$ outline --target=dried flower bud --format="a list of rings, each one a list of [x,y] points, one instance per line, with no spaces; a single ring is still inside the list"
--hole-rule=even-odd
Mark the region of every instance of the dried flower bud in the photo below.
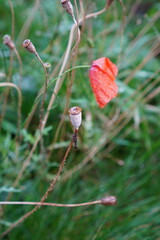
[[[117,201],[115,196],[107,196],[105,197],[100,200],[100,204],[105,205],[116,205]]]
[[[22,44],[22,46],[28,50],[30,52],[35,54],[36,53],[36,49],[33,44],[30,40],[31,39],[26,39],[28,40],[24,40]]]
[[[63,7],[66,11],[67,12],[73,17],[74,15],[73,11],[73,7],[70,1],[71,0],[61,0],[60,3],[61,3]]]
[[[14,50],[15,46],[14,43],[9,35],[5,35],[3,38],[3,43],[7,46],[12,50]]]
[[[69,113],[71,122],[74,128],[78,130],[79,126],[80,127],[82,120],[82,112],[81,114],[82,109],[78,107],[72,107],[71,109],[70,107]]]

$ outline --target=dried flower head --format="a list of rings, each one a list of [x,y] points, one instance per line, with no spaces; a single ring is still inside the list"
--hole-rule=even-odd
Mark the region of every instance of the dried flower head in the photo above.
[[[105,197],[100,200],[100,204],[105,205],[116,205],[117,201],[115,196],[107,196]]]
[[[82,109],[76,106],[71,108],[70,107],[69,113],[71,122],[74,128],[78,130],[81,124],[82,120],[82,112],[81,114]]]
[[[60,3],[61,3],[63,7],[66,11],[67,12],[73,17],[74,15],[73,11],[73,7],[70,1],[71,0],[61,0]]]
[[[28,40],[24,40],[22,44],[22,46],[28,50],[30,52],[35,54],[36,53],[36,49],[33,44],[30,40],[31,39],[26,39]]]
[[[14,50],[15,46],[14,43],[9,35],[5,35],[3,38],[3,43],[7,46],[12,50]]]

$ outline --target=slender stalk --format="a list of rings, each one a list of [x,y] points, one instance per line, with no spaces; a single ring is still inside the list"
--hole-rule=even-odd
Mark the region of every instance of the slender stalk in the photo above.
[[[35,52],[35,54],[37,58],[41,64],[43,68],[45,74],[45,78],[44,89],[41,103],[40,110],[40,119],[39,121],[40,125],[39,123],[40,132],[41,138],[40,136],[41,152],[42,155],[43,157],[44,149],[43,137],[42,130],[42,123],[44,115],[44,107],[46,95],[48,82],[49,82],[48,73],[46,68],[42,60],[37,52]]]
[[[89,202],[74,204],[64,204],[54,203],[34,202],[28,202],[12,201],[8,201],[0,202],[0,205],[29,205],[44,206],[62,207],[77,207],[86,206],[99,204],[102,202],[99,200],[95,201]]]
[[[46,68],[42,60],[37,52],[35,54],[37,58],[41,64],[43,68],[45,75],[45,81],[43,95],[41,104],[40,113],[40,121],[42,121],[44,113],[44,106],[46,94],[48,82],[49,82],[48,73]]]
[[[21,89],[22,81],[22,61],[18,51],[17,50],[15,46],[14,51],[16,56],[19,64],[19,71],[20,75],[19,86]]]
[[[15,26],[15,18],[14,9],[12,3],[12,1],[10,0],[8,0],[10,7],[12,20],[11,21],[12,25],[11,29],[12,27],[12,33],[11,35],[12,37],[13,42],[14,40],[15,28],[14,30]]]

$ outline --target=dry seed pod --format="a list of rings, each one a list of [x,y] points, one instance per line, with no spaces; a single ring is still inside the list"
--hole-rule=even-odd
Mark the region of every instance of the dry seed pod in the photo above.
[[[81,114],[82,109],[76,106],[77,107],[74,107],[70,108],[69,113],[71,122],[73,126],[76,130],[78,130],[81,124],[82,120],[82,112]]]
[[[73,7],[70,1],[71,0],[61,0],[60,3],[61,3],[63,7],[66,11],[67,12],[73,17],[74,15],[73,11]]]
[[[107,196],[105,197],[100,200],[100,204],[105,205],[116,205],[117,201],[115,196]]]
[[[12,50],[16,49],[15,48],[15,47],[14,43],[9,35],[5,35],[3,38],[3,43],[7,46]]]
[[[30,40],[31,39],[26,39],[28,40],[24,40],[22,44],[22,46],[28,50],[30,52],[35,54],[36,53],[36,49],[33,44]]]

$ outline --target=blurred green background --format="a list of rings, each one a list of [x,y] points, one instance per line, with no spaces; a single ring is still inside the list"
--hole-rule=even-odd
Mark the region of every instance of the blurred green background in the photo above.
[[[70,97],[68,107],[77,105],[83,109],[83,122],[79,131],[78,148],[71,151],[60,179],[47,201],[63,203],[75,203],[91,201],[99,199],[106,195],[115,195],[118,201],[116,206],[94,206],[69,209],[49,207],[44,207],[35,213],[19,226],[11,231],[6,239],[43,240],[48,239],[69,240],[73,239],[78,240],[160,240],[160,234],[160,171],[160,129],[159,125],[160,113],[160,99],[159,95],[160,69],[159,57],[160,49],[160,24],[158,20],[160,16],[160,1],[127,1],[123,1],[124,6],[115,0],[109,10],[98,17],[87,20],[81,27],[81,38],[76,61],[69,61],[67,69],[73,66],[91,65],[92,61],[101,57],[107,57],[119,67],[119,73],[116,80],[119,87],[119,95],[102,110],[98,107],[90,86],[87,68],[76,69]],[[15,136],[17,127],[17,94],[16,90],[10,90],[6,112],[0,127],[0,200],[6,200],[8,193],[13,192],[10,200],[25,201],[39,201],[54,178],[60,163],[65,153],[73,132],[69,119],[68,112],[63,115],[67,100],[67,94],[72,77],[71,71],[65,75],[64,81],[51,110],[44,135],[45,155],[42,156],[39,145],[34,153],[31,161],[17,187],[12,189],[12,184],[20,170],[22,165],[35,141],[35,132],[38,126],[39,116],[39,105],[28,129],[24,129],[24,123],[34,103],[36,97],[45,79],[43,69],[35,56],[21,47],[21,43],[27,38],[31,39],[43,61],[52,64],[48,71],[52,82],[47,90],[45,105],[46,109],[54,87],[63,55],[67,47],[70,30],[73,23],[72,19],[61,6],[60,1],[43,0],[39,1],[27,0],[12,0],[15,16],[15,43],[23,63],[23,70],[22,93],[23,97],[21,134],[23,138],[19,149],[19,157],[17,161]],[[10,5],[8,1],[0,0],[0,82],[6,82],[9,70],[10,56],[10,51],[3,43],[3,35],[12,33],[12,22]],[[32,206],[6,206],[0,220],[0,233],[4,231],[25,213],[30,210]],[[103,9],[106,1],[90,0],[83,1],[85,13],[91,13]],[[20,75],[18,61],[14,54],[11,82],[18,84]],[[0,110],[2,114],[5,88],[0,88]],[[57,129],[62,118],[64,118],[56,141],[53,147],[54,139]],[[77,1],[79,13],[80,12],[79,1]]]

